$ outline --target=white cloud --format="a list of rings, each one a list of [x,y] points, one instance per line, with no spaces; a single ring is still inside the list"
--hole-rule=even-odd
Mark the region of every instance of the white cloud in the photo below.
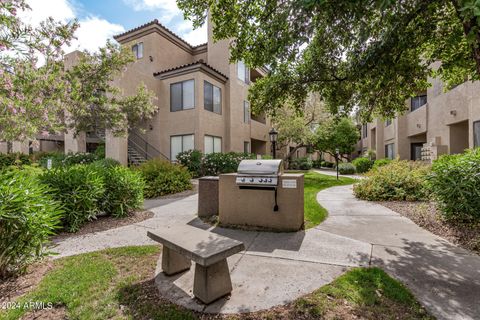
[[[79,29],[76,31],[75,35],[78,39],[73,41],[70,47],[71,50],[87,50],[93,52],[98,50],[98,48],[106,44],[107,39],[111,39],[115,35],[125,31],[124,27],[120,25],[111,23],[108,21],[95,16],[91,16],[79,21],[80,25]]]
[[[182,14],[178,7],[177,8],[176,0],[123,0],[125,4],[131,7],[136,11],[159,11],[160,20],[164,23],[169,23],[175,17]]]
[[[208,38],[207,27],[206,23],[203,26],[199,28],[194,30],[191,26],[187,29],[183,29],[183,31],[179,31],[180,36],[189,43],[194,46],[201,44],[206,43]]]
[[[104,19],[94,16],[89,16],[78,21],[80,25],[75,34],[76,40],[73,40],[71,46],[65,49],[67,52],[75,50],[80,50],[97,51],[99,47],[105,45],[107,39],[111,39],[113,35],[121,33],[125,31],[124,27],[120,25],[111,23]],[[25,22],[34,26],[38,26],[40,22],[50,17],[65,23],[71,21],[77,17],[77,12],[71,0],[26,0],[31,9],[24,12],[19,13],[21,19]]]

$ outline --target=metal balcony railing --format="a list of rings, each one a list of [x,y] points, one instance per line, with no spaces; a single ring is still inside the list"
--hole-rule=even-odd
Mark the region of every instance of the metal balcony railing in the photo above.
[[[160,158],[165,160],[169,160],[169,158],[153,146],[146,141],[144,137],[142,137],[140,133],[135,130],[130,130],[128,137],[128,146],[135,150],[139,155],[143,157],[147,160],[154,158]]]

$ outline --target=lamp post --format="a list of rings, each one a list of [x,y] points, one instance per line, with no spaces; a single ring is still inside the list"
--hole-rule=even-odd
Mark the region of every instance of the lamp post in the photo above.
[[[270,141],[272,144],[272,156],[274,160],[276,157],[276,145],[278,133],[274,128],[271,128],[270,132],[269,130],[269,137]]]
[[[338,181],[339,179],[339,152],[340,154],[339,148],[336,148],[335,151],[336,167],[336,177]]]

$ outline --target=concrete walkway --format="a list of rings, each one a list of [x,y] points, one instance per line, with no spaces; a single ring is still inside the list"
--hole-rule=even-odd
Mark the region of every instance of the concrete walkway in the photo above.
[[[243,241],[246,247],[245,251],[231,257],[228,261],[234,288],[231,297],[220,300],[206,307],[195,300],[192,295],[194,267],[188,272],[172,277],[166,277],[157,269],[156,283],[163,296],[178,304],[197,311],[231,313],[256,311],[287,303],[328,283],[351,267],[375,265],[380,266],[409,286],[421,302],[439,319],[478,319],[480,314],[480,256],[474,255],[416,226],[413,222],[382,206],[358,200],[353,197],[351,186],[342,186],[324,190],[317,195],[317,199],[329,212],[329,217],[325,222],[315,228],[295,233],[252,232],[212,227],[195,218],[198,197],[194,195],[174,202],[155,203],[161,205],[150,210],[154,212],[154,218],[133,225],[68,239],[58,244],[56,251],[62,256],[128,245],[140,245],[153,243],[146,235],[146,231],[161,226],[188,224]],[[148,201],[145,206],[153,206]]]

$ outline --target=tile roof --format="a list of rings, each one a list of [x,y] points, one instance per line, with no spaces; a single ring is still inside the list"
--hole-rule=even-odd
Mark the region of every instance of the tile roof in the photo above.
[[[181,65],[154,73],[153,75],[156,76],[169,72],[178,70],[192,66],[200,64],[217,73],[223,77],[226,77],[224,78],[228,79],[228,77],[219,71],[201,60],[197,61],[192,63]]]
[[[178,35],[168,28],[159,22],[158,19],[154,19],[154,20],[144,24],[132,29],[126,31],[113,37],[116,41],[119,38],[134,32],[150,26],[152,25],[156,25],[162,28],[174,37],[182,42],[192,49],[194,49],[205,45],[208,43],[204,43],[199,45],[193,46],[183,39]]]

